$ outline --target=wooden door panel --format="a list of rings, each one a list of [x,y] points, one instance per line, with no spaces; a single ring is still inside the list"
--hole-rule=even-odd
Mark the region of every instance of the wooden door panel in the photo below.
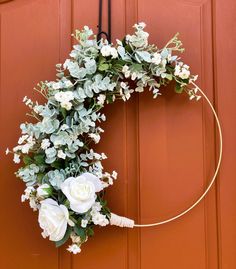
[[[203,102],[195,103],[189,102],[185,97],[174,94],[166,94],[164,89],[165,95],[158,100],[150,101],[148,96],[140,99],[140,146],[141,210],[142,222],[151,222],[168,218],[178,213],[192,204],[203,191],[210,176],[209,167],[204,166],[204,159],[208,145],[212,148],[212,141],[204,141],[205,135],[203,112],[207,111],[207,122],[211,116],[210,111],[205,110]],[[207,48],[211,56],[210,37],[204,38],[211,28],[211,16],[210,1],[171,1],[161,2],[151,1],[147,6],[145,1],[139,0],[138,21],[147,19],[148,29],[154,43],[162,45],[177,31],[181,33],[180,37],[183,41],[186,52],[183,57],[185,62],[189,63],[193,71],[200,75],[199,83],[207,88],[207,92],[212,94],[212,81],[204,81],[204,70],[208,70],[208,76],[212,77],[211,57],[205,57]],[[141,242],[142,249],[141,254],[142,267],[155,256],[153,261],[158,268],[171,268],[174,259],[177,268],[209,268],[207,245],[205,241],[207,237],[207,224],[205,218],[207,210],[203,203],[188,215],[177,221],[158,228],[154,228],[142,231]],[[210,263],[214,268],[217,256],[216,247],[213,243],[211,250],[211,257],[214,261]],[[214,163],[214,151],[207,153],[212,161],[211,168]],[[171,18],[165,14],[178,14]],[[211,130],[211,138],[215,132]],[[155,5],[155,9],[149,8]],[[152,244],[152,248],[147,247]]]
[[[10,158],[3,157],[6,148],[11,147],[15,144],[20,134],[19,125],[23,120],[25,116],[26,110],[22,102],[23,97],[26,95],[36,98],[36,94],[32,94],[33,87],[41,80],[54,78],[55,72],[54,66],[59,60],[59,49],[58,40],[59,36],[58,17],[58,3],[52,0],[47,2],[39,1],[16,1],[10,2],[0,7],[1,25],[1,97],[0,101],[1,129],[1,196],[0,194],[2,215],[1,222],[1,249],[0,268],[58,268],[58,251],[54,248],[53,244],[45,241],[40,235],[41,231],[37,222],[37,217],[28,206],[21,204],[20,199],[24,187],[21,181],[15,178],[14,173],[16,169],[15,165],[11,164]]]

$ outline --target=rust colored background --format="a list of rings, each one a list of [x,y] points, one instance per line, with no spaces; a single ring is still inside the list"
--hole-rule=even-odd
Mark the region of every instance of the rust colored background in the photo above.
[[[236,5],[234,0],[112,0],[112,39],[123,37],[136,21],[146,21],[150,35],[150,41],[162,46],[178,31],[186,49],[183,59],[192,67],[192,73],[199,74],[198,84],[202,87],[215,105],[223,126],[224,152],[222,167],[216,184],[204,202],[189,214],[176,221],[156,228],[136,229],[131,230],[109,227],[96,230],[95,236],[83,245],[82,253],[74,257],[62,249],[56,250],[53,244],[41,237],[36,216],[27,205],[22,205],[19,198],[25,186],[13,174],[16,169],[9,158],[4,155],[5,149],[14,145],[19,135],[19,123],[24,121],[26,111],[21,99],[26,95],[35,99],[39,97],[31,91],[38,81],[55,79],[55,64],[63,61],[67,56],[72,44],[70,35],[73,30],[86,24],[96,29],[98,17],[98,0],[16,0],[0,4],[0,53],[1,89],[0,93],[1,159],[0,202],[1,214],[0,269],[25,269],[32,268],[59,269],[94,268],[133,269],[236,269],[236,191],[235,138],[236,128],[235,119],[236,113],[235,98],[236,56],[235,52],[236,36]],[[205,102],[190,102],[186,96],[174,94],[172,89],[163,89],[163,95],[155,100],[147,93],[136,96],[127,103],[118,102],[106,108],[107,120],[103,137],[99,149],[107,154],[109,158],[105,163],[107,169],[118,170],[119,178],[108,194],[109,205],[114,212],[129,216],[142,223],[158,221],[171,216],[186,208],[201,194],[213,173],[217,154],[217,139],[212,115]]]

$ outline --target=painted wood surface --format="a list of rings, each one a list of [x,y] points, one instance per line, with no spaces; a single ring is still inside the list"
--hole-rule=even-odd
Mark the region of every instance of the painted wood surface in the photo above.
[[[179,220],[156,228],[135,229],[131,230],[109,227],[97,229],[94,237],[85,244],[81,255],[73,256],[66,252],[64,248],[57,250],[53,244],[41,237],[36,215],[25,205],[21,204],[20,197],[25,186],[13,175],[16,168],[4,154],[5,149],[14,145],[19,135],[19,123],[24,120],[26,111],[21,99],[26,95],[35,99],[39,97],[32,90],[37,81],[55,79],[55,64],[64,61],[73,43],[70,33],[86,24],[93,28],[95,32],[98,19],[98,0],[15,0],[0,4],[0,87],[1,159],[0,188],[1,220],[0,267],[5,269],[26,268],[74,269],[79,268],[147,269],[151,268],[174,269],[236,269],[236,228],[235,137],[236,129],[235,118],[236,114],[234,80],[236,69],[236,58],[234,50],[236,39],[236,23],[234,19],[236,12],[236,6],[233,0],[166,0],[118,0],[112,1],[112,40],[123,37],[125,33],[130,32],[134,23],[138,21],[146,21],[150,35],[150,41],[160,46],[164,45],[176,32],[180,32],[186,51],[183,56],[184,61],[190,65],[193,73],[199,74],[198,84],[202,87],[215,105],[223,125],[224,151],[222,167],[216,184],[206,199],[193,211]],[[116,169],[120,175],[114,186],[109,190],[107,198],[113,211],[130,217],[141,223],[154,222],[175,215],[195,201],[205,188],[214,171],[218,142],[212,115],[205,102],[190,102],[185,96],[175,94],[171,86],[162,90],[163,95],[154,101],[149,93],[136,95],[127,103],[118,102],[105,108],[108,121],[104,124],[105,132],[97,149],[106,153],[109,158],[104,164],[107,169]],[[104,8],[104,25],[106,30],[106,12]]]

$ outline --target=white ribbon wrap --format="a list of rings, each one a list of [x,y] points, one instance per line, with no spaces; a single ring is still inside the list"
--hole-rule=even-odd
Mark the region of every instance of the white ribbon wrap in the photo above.
[[[111,213],[110,221],[110,225],[113,225],[121,227],[133,228],[134,226],[134,220],[130,219],[125,217],[119,216],[113,213]]]

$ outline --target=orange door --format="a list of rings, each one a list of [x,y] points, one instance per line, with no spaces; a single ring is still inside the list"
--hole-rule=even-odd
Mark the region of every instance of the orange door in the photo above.
[[[222,166],[217,183],[203,202],[189,214],[174,222],[155,228],[134,229],[130,230],[113,227],[97,229],[94,238],[84,245],[82,253],[73,257],[62,249],[56,250],[53,244],[41,237],[36,215],[25,205],[21,205],[20,198],[24,186],[13,174],[16,168],[4,154],[5,149],[14,145],[19,135],[19,125],[25,118],[25,109],[21,101],[25,95],[38,99],[32,89],[38,81],[53,79],[55,75],[54,66],[65,59],[71,47],[70,33],[76,28],[88,25],[96,29],[98,17],[98,0],[83,1],[75,0],[16,0],[0,4],[1,92],[0,120],[1,126],[1,176],[0,195],[1,215],[0,268],[7,269],[45,268],[52,269],[87,268],[140,269],[158,268],[165,269],[236,269],[236,215],[235,150],[236,114],[234,82],[236,69],[235,42],[236,23],[234,18],[236,13],[235,1],[185,0],[116,0],[112,1],[112,35],[113,39],[122,37],[136,21],[143,21],[147,23],[151,41],[161,46],[174,34],[178,31],[186,49],[183,59],[192,66],[193,73],[199,74],[198,84],[202,87],[215,105],[223,125],[224,145],[224,154]],[[213,173],[217,154],[217,139],[212,115],[205,102],[189,102],[186,97],[164,89],[163,95],[155,100],[147,93],[136,96],[126,104],[119,102],[106,108],[107,120],[103,137],[98,149],[108,154],[109,159],[105,163],[106,168],[115,169],[119,174],[118,180],[110,190],[107,197],[111,208],[114,212],[128,216],[140,223],[153,222],[171,217],[187,207],[202,193]]]

